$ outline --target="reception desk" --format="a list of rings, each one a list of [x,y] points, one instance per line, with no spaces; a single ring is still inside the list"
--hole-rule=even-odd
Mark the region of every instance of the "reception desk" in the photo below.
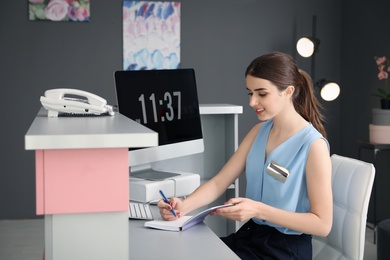
[[[158,134],[118,113],[113,116],[64,117],[48,118],[46,109],[41,108],[25,136],[25,150],[35,150],[36,158],[36,209],[37,215],[44,215],[45,221],[45,259],[124,259],[129,259],[129,226],[128,213],[129,189],[128,147],[145,147],[158,145]]]

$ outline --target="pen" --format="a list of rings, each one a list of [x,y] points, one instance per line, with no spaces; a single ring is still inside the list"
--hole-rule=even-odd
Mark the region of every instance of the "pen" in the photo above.
[[[170,204],[170,203],[166,197],[162,190],[159,190],[160,193],[163,198],[164,202],[168,204]],[[173,208],[171,210],[172,214],[176,217],[176,214]]]

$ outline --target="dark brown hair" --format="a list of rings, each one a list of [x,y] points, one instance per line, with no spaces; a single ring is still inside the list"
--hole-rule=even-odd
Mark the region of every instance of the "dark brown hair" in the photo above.
[[[260,56],[252,61],[246,70],[245,76],[250,75],[254,77],[265,79],[270,81],[281,91],[285,90],[288,86],[294,86],[295,90],[292,97],[292,101],[295,109],[303,118],[309,122],[326,138],[326,132],[323,123],[324,118],[319,109],[323,109],[317,98],[315,96],[313,83],[311,77],[304,71],[299,69],[293,58],[287,54],[279,52],[274,52]]]

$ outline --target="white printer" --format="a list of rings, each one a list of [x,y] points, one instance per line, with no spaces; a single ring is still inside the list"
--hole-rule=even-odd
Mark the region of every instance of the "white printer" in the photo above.
[[[136,172],[133,177],[131,172],[130,175],[130,185],[129,190],[130,200],[145,203],[161,200],[161,196],[159,192],[160,189],[164,191],[165,195],[168,197],[179,197],[186,196],[192,193],[200,184],[200,175],[198,174],[182,172],[172,172],[156,171],[152,170],[153,172],[142,173]],[[162,177],[155,177],[160,176]]]

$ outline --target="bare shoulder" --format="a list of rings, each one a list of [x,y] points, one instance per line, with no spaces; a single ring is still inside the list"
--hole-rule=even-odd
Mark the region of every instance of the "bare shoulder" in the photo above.
[[[248,147],[250,147],[255,139],[263,123],[261,122],[252,127],[245,137],[242,141],[240,145],[238,150],[242,150],[240,148],[246,147],[244,148],[249,149]]]
[[[331,167],[331,164],[329,151],[328,144],[324,139],[321,138],[314,141],[311,146],[310,149],[307,162],[307,169],[309,170],[310,169],[315,171],[313,172],[329,171]]]
[[[252,128],[249,132],[248,134],[252,134],[256,135],[260,129],[261,127],[264,123],[265,122],[262,122],[258,123],[252,127]]]
[[[257,124],[250,129],[252,130],[250,130],[245,138],[246,139],[254,140],[258,133],[263,123],[264,122],[261,122]]]
[[[325,156],[329,157],[329,151],[328,144],[323,138],[319,138],[313,142],[310,149],[309,156],[311,155],[316,156]]]

